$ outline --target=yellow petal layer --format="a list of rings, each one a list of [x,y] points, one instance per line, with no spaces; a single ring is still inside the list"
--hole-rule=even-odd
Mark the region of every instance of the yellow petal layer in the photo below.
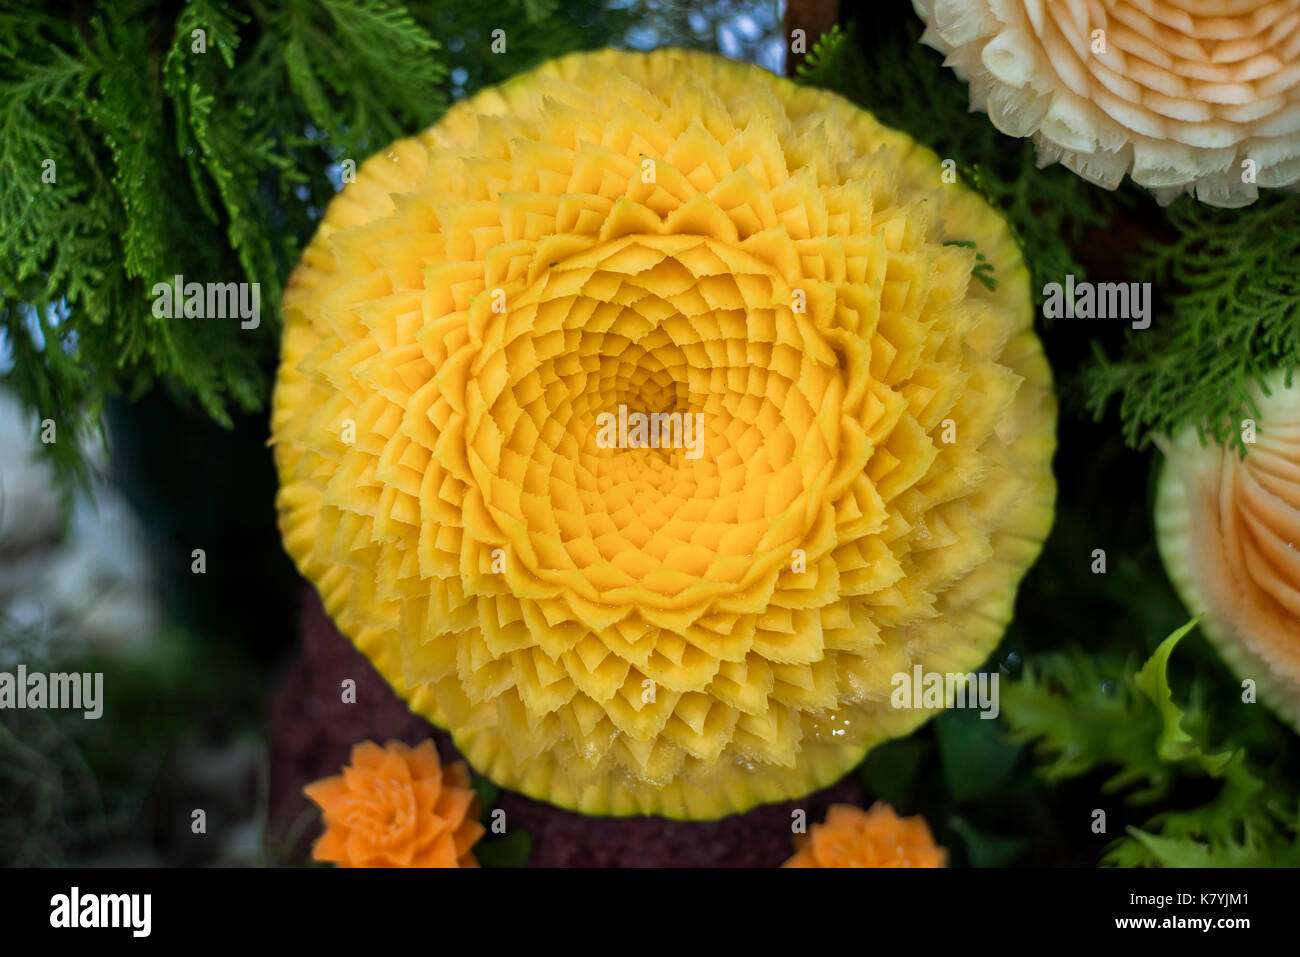
[[[943,182],[938,157],[841,99],[708,54],[601,52],[564,57],[453,107],[436,126],[369,159],[329,207],[285,294],[285,333],[271,425],[281,486],[277,501],[285,545],[338,624],[417,712],[450,729],[465,757],[500,784],[584,812],[709,818],[805,793],[838,779],[875,743],[913,730],[929,713],[890,707],[891,676],[918,663],[930,671],[967,671],[983,662],[1009,621],[1016,586],[1051,524],[1055,407],[1048,369],[1032,330],[1027,274],[1005,223],[974,194]],[[600,441],[602,421],[621,407],[659,415],[668,441],[619,448]],[[996,291],[972,280],[973,242],[995,268]]]

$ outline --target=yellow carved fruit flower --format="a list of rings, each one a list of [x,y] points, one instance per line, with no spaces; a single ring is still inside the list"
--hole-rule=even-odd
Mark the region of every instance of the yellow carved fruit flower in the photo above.
[[[1235,207],[1254,203],[1260,187],[1294,187],[1300,183],[1300,5],[1294,0],[912,0],[927,24],[922,40],[947,55],[946,63],[969,81],[972,107],[986,111],[997,128],[1012,136],[1034,136],[1041,164],[1058,161],[1093,183],[1113,190],[1127,174],[1165,203],[1186,192],[1211,205]]]
[[[921,815],[901,819],[889,805],[878,801],[869,811],[850,805],[834,805],[829,809],[824,823],[812,826],[810,834],[796,836],[796,853],[782,866],[789,868],[941,868],[946,866],[947,850],[936,845],[925,819]]]
[[[1202,616],[1201,628],[1236,674],[1255,683],[1261,699],[1300,732],[1300,372],[1287,385],[1285,371],[1279,370],[1266,377],[1267,394],[1256,385],[1251,390],[1259,417],[1241,423],[1247,451],[1243,459],[1232,446],[1202,445],[1193,426],[1171,439],[1157,440],[1166,458],[1158,484],[1156,523],[1160,552],[1169,575],[1188,609]]]
[[[600,52],[565,57],[456,105],[434,127],[369,159],[329,207],[284,296],[285,330],[272,419],[284,544],[337,623],[417,712],[449,730],[470,763],[501,785],[586,813],[706,818],[804,794],[844,775],[874,743],[912,731],[928,714],[890,708],[891,676],[913,668],[965,672],[982,664],[1010,619],[1017,582],[1035,557],[1052,519],[1055,408],[1048,369],[1033,331],[1027,273],[1005,222],[969,190],[945,182],[938,157],[841,99],[708,54]],[[621,433],[634,414],[667,416],[659,441]],[[980,255],[997,285],[972,275]]]
[[[351,762],[340,775],[313,782],[303,792],[322,809],[325,831],[313,846],[313,858],[347,867],[477,867],[471,848],[485,831],[476,819],[475,791],[471,790],[468,770],[463,763],[442,767],[431,740],[426,740],[414,749],[394,740],[384,748],[367,741],[352,749]]]

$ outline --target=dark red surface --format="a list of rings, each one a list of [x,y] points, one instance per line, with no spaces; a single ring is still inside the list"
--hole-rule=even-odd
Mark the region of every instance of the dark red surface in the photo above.
[[[448,736],[412,713],[357,650],[339,633],[325,613],[314,590],[305,587],[299,621],[300,651],[271,702],[272,832],[283,834],[310,804],[300,792],[305,783],[339,772],[357,741],[398,739],[413,744],[433,735],[445,760],[461,760]],[[705,866],[778,867],[793,853],[792,810],[804,808],[809,824],[820,821],[831,803],[864,804],[866,797],[855,775],[850,775],[836,785],[801,800],[768,806],[717,821],[679,822],[656,818],[601,818],[584,816],[502,790],[497,805],[505,810],[509,828],[523,827],[535,840],[529,866]],[[342,682],[349,677],[356,681],[356,704],[341,701]],[[311,827],[306,838],[314,838],[319,828]]]

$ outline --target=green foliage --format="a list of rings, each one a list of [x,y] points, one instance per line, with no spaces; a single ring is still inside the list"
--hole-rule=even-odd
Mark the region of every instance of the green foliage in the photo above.
[[[978,868],[1002,867],[1011,864],[1026,851],[1029,845],[1028,839],[1022,836],[993,834],[975,826],[960,816],[955,815],[949,819],[949,826],[961,837],[966,850],[966,856],[970,866]]]
[[[1142,804],[1165,798],[1178,782],[1206,782],[1216,786],[1213,798],[1189,809],[1158,812],[1141,828],[1133,827],[1104,854],[1103,863],[1121,866],[1295,866],[1300,860],[1300,805],[1294,790],[1254,764],[1244,745],[1221,751],[1211,750],[1207,729],[1232,724],[1228,711],[1213,708],[1195,685],[1186,705],[1175,702],[1168,677],[1169,658],[1176,646],[1195,626],[1194,620],[1171,634],[1138,671],[1111,663],[1099,666],[1092,655],[1067,653],[1045,656],[1038,672],[1026,666],[1025,679],[1004,689],[1002,697],[1005,718],[1020,738],[1034,741],[1043,765],[1039,771],[1049,782],[1076,778],[1098,769],[1114,770],[1101,792],[1124,795],[1131,804]]]
[[[125,827],[130,818],[125,809],[135,803],[124,799],[118,805],[106,795],[89,763],[78,730],[88,724],[79,713],[47,709],[11,709],[0,723],[0,864],[7,866],[29,866],[67,863],[67,847],[84,838],[111,834]],[[33,672],[51,670],[48,643],[42,643],[36,636],[16,629],[2,621],[4,658],[0,662],[0,669],[9,670],[20,660]]]
[[[501,836],[476,844],[473,849],[474,857],[483,867],[523,867],[533,853],[533,837],[528,832],[516,827]]]
[[[1160,730],[1160,714],[1131,681],[1132,663],[1114,657],[1050,652],[1027,663],[1021,680],[1002,687],[1003,716],[1017,737],[1034,742],[1042,776],[1050,783],[1081,776],[1099,768],[1118,768],[1102,787],[1103,793],[1113,793],[1143,786],[1132,799],[1146,802],[1166,795],[1174,775],[1157,754],[1156,740]]]
[[[498,836],[491,834],[492,818],[500,793],[499,788],[487,778],[473,773],[470,785],[476,793],[479,806],[479,818],[488,832],[472,851],[482,867],[522,867],[532,854],[533,840],[528,832],[516,827],[509,829],[505,834]]]
[[[104,674],[100,718],[87,721],[79,709],[7,709],[0,723],[0,866],[62,866],[83,864],[111,848],[149,846],[155,829],[166,829],[172,823],[158,818],[157,809],[176,782],[168,772],[169,763],[195,747],[249,733],[262,718],[264,674],[228,644],[203,641],[182,630],[163,631],[142,653],[129,657],[102,654],[80,646],[77,636],[19,628],[0,617],[0,670],[12,672],[20,661],[30,673],[68,671]]]
[[[485,868],[520,867],[526,863],[532,852],[533,844],[531,836],[523,829],[513,828],[506,834],[496,838],[482,841],[472,849],[477,861]]]
[[[1143,866],[1186,867],[1300,867],[1300,804],[1280,787],[1271,785],[1246,765],[1239,754],[1221,773],[1222,785],[1213,800],[1190,811],[1175,811],[1157,815],[1143,829],[1129,827],[1129,837],[1114,844],[1102,860],[1104,864],[1126,867]]]
[[[1021,756],[1022,746],[1009,740],[997,721],[986,717],[974,708],[949,709],[935,719],[935,731],[945,783],[954,801],[961,803],[996,793],[1009,777]]]
[[[282,285],[335,189],[342,160],[360,162],[395,138],[424,129],[457,96],[564,52],[607,44],[631,13],[560,0],[501,0],[490,17],[454,0],[406,6],[394,0],[192,0],[177,4],[125,0],[64,15],[38,3],[9,3],[0,8],[0,172],[6,184],[0,199],[0,356],[5,380],[37,418],[56,420],[60,441],[43,447],[65,480],[86,477],[77,439],[95,428],[106,396],[138,394],[160,383],[228,428],[233,410],[256,411],[266,404],[278,338]],[[258,282],[263,316],[257,329],[241,329],[238,320],[159,318],[152,313],[151,289],[177,275],[193,282]],[[506,53],[492,51],[491,22],[507,30]]]
[[[480,817],[486,818],[495,806],[499,795],[499,788],[488,778],[476,773],[472,775],[471,786],[475,792],[480,805],[481,812]]]
[[[1199,619],[1194,619],[1167,637],[1133,678],[1133,684],[1158,710],[1160,717],[1160,733],[1157,740],[1157,752],[1162,761],[1173,763],[1185,760],[1192,761],[1208,774],[1215,777],[1233,757],[1229,752],[1206,753],[1184,726],[1185,712],[1173,699],[1167,672],[1169,657],[1181,639],[1197,625]]]
[[[910,808],[918,777],[930,749],[929,742],[925,737],[916,736],[888,742],[870,751],[858,769],[859,777],[866,788],[882,800],[896,808]]]
[[[439,85],[447,75],[446,66],[438,59],[439,43],[405,8],[377,0],[290,0],[272,18],[283,38],[281,49],[292,90],[301,99],[313,124],[320,130],[334,133],[341,151],[368,152],[377,146],[370,131],[377,131],[383,139],[393,139],[432,119],[447,103],[448,97]]]
[[[1089,408],[1100,419],[1111,400],[1118,397],[1126,438],[1134,445],[1144,443],[1151,431],[1171,433],[1188,422],[1197,426],[1202,436],[1220,444],[1231,441],[1242,455],[1246,454],[1239,427],[1240,419],[1258,415],[1247,389],[1275,368],[1300,368],[1300,195],[1268,192],[1248,210],[1223,210],[1206,207],[1185,196],[1168,208],[1168,222],[1177,235],[1173,240],[1148,245],[1139,276],[1167,294],[1165,319],[1130,337],[1122,357],[1111,361],[1099,347],[1086,376]]]

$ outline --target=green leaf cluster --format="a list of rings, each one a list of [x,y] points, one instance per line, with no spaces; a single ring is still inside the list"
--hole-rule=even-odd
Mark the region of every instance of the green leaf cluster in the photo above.
[[[107,396],[135,396],[159,383],[227,427],[234,412],[264,408],[274,367],[282,286],[340,181],[344,160],[359,164],[395,138],[426,128],[458,96],[567,51],[606,44],[624,28],[631,11],[565,0],[501,0],[489,14],[452,0],[405,5],[393,0],[191,0],[181,3],[124,0],[104,5],[74,4],[69,14],[35,1],[0,5],[0,372],[37,419],[54,419],[60,440],[44,447],[64,479],[86,476],[78,439],[96,428]],[[154,316],[151,290],[178,275],[188,282],[258,282],[263,316],[257,329],[241,329],[239,321]]]
[[[1202,205],[1185,196],[1167,209],[1173,239],[1149,243],[1140,262],[1140,278],[1165,291],[1165,321],[1153,324],[1151,330],[1130,337],[1120,357],[1111,359],[1099,344],[1085,374],[1088,407],[1099,420],[1117,399],[1127,441],[1141,446],[1151,432],[1170,434],[1189,423],[1198,429],[1203,441],[1233,445],[1243,457],[1247,451],[1239,424],[1243,418],[1259,415],[1248,390],[1278,367],[1293,371],[1300,366],[1300,194],[1268,192],[1246,210],[1221,210]]]
[[[1232,730],[1233,723],[1259,719],[1258,710],[1246,718],[1208,700],[1203,682],[1193,682],[1186,703],[1175,701],[1169,679],[1169,659],[1176,646],[1197,625],[1194,620],[1171,634],[1141,667],[1074,652],[1040,655],[1037,667],[1026,667],[1023,679],[1002,689],[1003,715],[1017,737],[1033,743],[1041,763],[1039,772],[1049,783],[1078,778],[1099,770],[1108,774],[1100,793],[1123,796],[1130,805],[1147,805],[1170,798],[1176,789],[1209,789],[1213,796],[1189,807],[1155,813],[1140,827],[1128,826],[1126,835],[1107,848],[1101,863],[1119,866],[1296,866],[1300,861],[1300,801],[1293,786],[1240,744],[1230,749],[1214,749],[1209,729]],[[1231,741],[1244,741],[1248,735],[1230,734]]]

